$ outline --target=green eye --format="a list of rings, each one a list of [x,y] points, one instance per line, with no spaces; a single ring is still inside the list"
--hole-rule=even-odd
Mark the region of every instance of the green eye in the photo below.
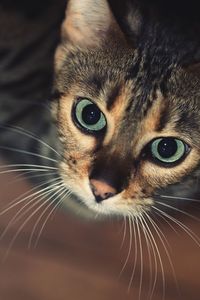
[[[98,107],[99,106],[95,105],[91,100],[84,98],[78,101],[75,105],[73,109],[73,113],[75,118],[76,123],[82,128],[87,131],[92,133],[96,132],[97,133],[105,129],[107,122],[106,124],[106,119],[104,115]]]
[[[186,154],[189,147],[189,146],[182,141],[178,139],[171,137],[163,137],[165,138],[160,138],[156,139],[152,142],[150,146],[151,154],[154,158],[163,163],[175,163],[182,159]]]

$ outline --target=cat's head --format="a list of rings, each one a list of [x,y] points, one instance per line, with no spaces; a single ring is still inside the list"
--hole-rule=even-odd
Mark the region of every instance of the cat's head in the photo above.
[[[194,191],[194,182],[198,174],[198,168],[200,161],[200,81],[197,75],[185,67],[187,60],[193,53],[193,41],[178,32],[166,22],[161,24],[148,15],[142,24],[142,17],[133,20],[132,29],[134,25],[138,33],[137,44],[129,43],[113,16],[108,4],[105,0],[98,1],[90,0],[71,0],[68,4],[66,16],[62,29],[62,42],[57,51],[55,60],[56,70],[55,89],[57,96],[53,103],[53,112],[56,120],[63,152],[63,158],[59,163],[59,172],[67,188],[75,194],[90,208],[98,212],[120,214],[139,214],[144,210],[149,210],[154,204],[156,200],[155,195],[175,186],[178,195],[184,195],[184,191]]]

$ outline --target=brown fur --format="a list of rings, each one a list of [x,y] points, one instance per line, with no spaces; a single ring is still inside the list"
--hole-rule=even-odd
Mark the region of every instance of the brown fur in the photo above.
[[[185,69],[184,52],[181,59],[181,49],[176,45],[184,43],[182,33],[174,36],[169,24],[164,19],[163,24],[154,18],[147,18],[145,26],[141,29],[139,42],[133,46],[125,41],[128,37],[124,37],[109,9],[106,1],[101,0],[101,9],[97,11],[95,3],[91,10],[95,13],[91,18],[91,23],[87,13],[89,1],[82,1],[80,6],[78,0],[70,0],[66,19],[63,25],[63,41],[58,50],[56,57],[57,71],[55,83],[55,88],[61,96],[57,104],[57,113],[55,117],[63,146],[63,154],[64,160],[61,164],[60,174],[64,179],[67,187],[91,208],[97,211],[116,213],[127,213],[131,211],[135,214],[141,209],[148,210],[155,200],[154,195],[160,189],[164,189],[182,183],[187,184],[188,176],[197,176],[200,159],[200,141],[199,137],[200,127],[199,117],[200,113],[199,97],[200,81],[196,74]],[[100,137],[86,133],[78,127],[72,116],[73,104],[81,97],[89,99],[97,105],[107,120],[107,127],[105,133]],[[169,166],[161,164],[149,158],[150,153],[148,146],[155,138],[172,137],[183,140],[191,149],[179,163]],[[98,180],[111,182],[117,191],[117,194],[99,204],[95,202],[90,186],[90,178],[94,178],[94,183]],[[131,15],[138,18],[131,23],[132,31],[134,26],[137,33],[142,25],[143,16],[139,16],[139,7],[136,13]],[[130,23],[131,14],[127,17]],[[117,33],[120,38],[116,40]],[[190,33],[186,38],[190,39]]]

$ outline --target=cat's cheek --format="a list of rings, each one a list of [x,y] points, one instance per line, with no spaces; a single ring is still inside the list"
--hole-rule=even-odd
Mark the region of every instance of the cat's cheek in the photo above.
[[[65,161],[61,162],[59,168],[59,172],[61,176],[62,177],[66,179],[66,182],[73,180],[78,187],[82,182],[86,180],[88,185],[89,183],[89,170],[91,163],[91,159],[90,155],[82,154],[82,155],[77,152],[73,152],[67,153],[65,157]]]
[[[72,168],[69,163],[67,164],[63,162],[60,165],[59,169],[59,173],[62,180],[67,190],[68,190],[73,194],[77,196],[80,200],[89,199],[91,199],[95,201],[94,197],[90,188],[88,176],[88,169],[86,164],[84,167],[80,172],[80,170],[76,171],[76,168]]]
[[[119,194],[100,203],[97,203],[90,198],[84,199],[84,203],[91,209],[99,214],[105,215],[122,216],[127,216],[132,215],[137,216],[141,215],[144,211],[149,211],[151,207],[153,204],[153,199],[149,197],[144,199],[140,198],[136,199],[124,199],[121,194]]]
[[[195,150],[187,156],[185,160],[178,165],[170,167],[166,167],[157,165],[152,162],[148,161],[144,162],[141,166],[141,167],[140,171],[141,175],[147,183],[149,185],[155,188],[161,188],[167,186],[167,185],[177,183],[181,181],[185,176],[189,174],[196,168],[200,160],[199,153]]]

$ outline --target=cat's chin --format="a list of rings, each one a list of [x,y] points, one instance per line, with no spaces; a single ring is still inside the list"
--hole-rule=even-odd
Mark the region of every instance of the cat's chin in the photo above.
[[[95,214],[95,215],[104,216],[119,216],[117,217],[131,216],[135,217],[140,216],[145,212],[149,211],[150,210],[150,206],[153,204],[153,200],[150,198],[146,198],[145,201],[141,200],[129,202],[123,201],[121,196],[120,194],[105,200],[99,203],[97,203],[94,197],[81,197],[80,199],[86,207],[96,213]],[[146,203],[141,203],[144,202]]]

